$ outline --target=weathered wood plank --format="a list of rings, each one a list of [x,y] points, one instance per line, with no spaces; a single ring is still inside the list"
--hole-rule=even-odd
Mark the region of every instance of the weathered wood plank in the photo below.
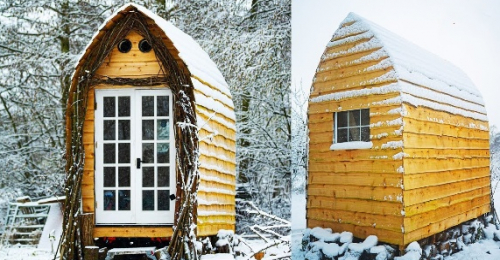
[[[439,222],[450,217],[459,215],[464,214],[471,209],[490,203],[490,195],[489,193],[480,197],[461,202],[451,205],[447,207],[443,207],[420,214],[409,217],[404,217],[404,222],[405,232],[410,232],[415,230],[421,228],[425,227],[431,224]]]
[[[387,71],[394,68],[391,67],[387,68],[381,68],[383,67],[377,68],[372,66],[379,64],[383,59],[379,60],[371,61],[366,63],[340,68],[332,68],[328,70],[323,70],[316,73],[315,78],[315,83],[330,81],[338,80],[353,77],[358,77],[356,76],[376,71]]]
[[[449,124],[453,126],[458,126],[468,128],[484,129],[484,131],[488,132],[488,122],[486,122],[470,118],[467,118],[460,115],[451,114],[446,112],[439,111],[433,110],[429,108],[423,107],[415,107],[411,105],[404,103],[403,105],[406,112],[405,117],[409,118],[418,119],[426,121],[433,121],[445,124]]]
[[[359,172],[347,173],[325,173],[320,172],[312,174],[308,177],[308,183],[312,184],[345,185],[367,186],[374,187],[400,187],[402,183],[403,179],[403,175],[399,174],[389,173],[363,173]]]
[[[308,183],[308,196],[330,196],[335,199],[360,199],[376,201],[388,202],[393,201],[399,201],[401,204],[403,200],[403,192],[401,188],[396,186],[382,187],[359,186],[357,185],[336,185],[318,184],[314,184]]]
[[[462,127],[425,120],[417,119],[406,117],[404,119],[404,132],[410,133],[436,135],[451,137],[465,138],[472,139],[488,139],[489,135],[488,131],[478,129]]]
[[[419,148],[440,149],[444,148],[477,149],[489,149],[489,139],[456,138],[444,136],[423,134],[419,134],[413,133],[403,132],[404,144],[404,148]]]
[[[318,96],[347,90],[351,90],[357,87],[378,87],[378,85],[392,83],[396,82],[398,80],[384,77],[382,76],[389,72],[383,70],[381,71],[375,71],[364,74],[359,75],[355,77],[351,77],[343,79],[333,80],[313,83],[313,91],[310,95]]]
[[[403,222],[403,216],[385,215],[370,214],[366,213],[358,212],[344,211],[328,209],[317,208],[309,209],[308,214],[309,219],[312,219],[347,224],[351,224],[359,226],[370,227],[375,227],[379,229],[389,230],[397,232],[401,232],[401,226]]]
[[[97,226],[94,229],[93,237],[170,237],[172,234],[172,227],[164,226],[141,226],[137,227],[131,226],[113,226],[109,227]]]
[[[333,100],[313,103],[309,103],[308,112],[309,117],[314,114],[323,113],[335,112],[343,110],[343,111],[376,107],[381,107],[392,106],[399,103],[399,101],[394,100],[394,103],[387,103],[388,99],[398,98],[400,96],[399,93],[390,93],[386,94],[379,95],[359,96],[361,97],[343,99],[338,101]]]
[[[404,190],[403,193],[405,205],[408,206],[416,204],[441,198],[450,197],[452,195],[483,188],[484,187],[489,187],[491,178],[487,177],[480,178],[469,180],[452,183],[444,185],[434,186],[415,189],[409,190]]]
[[[483,177],[487,177],[490,175],[489,166],[477,166],[479,167],[459,168],[452,170],[447,170],[435,172],[429,172],[425,173],[419,172],[415,174],[405,173],[403,177],[403,181],[405,185],[405,189],[409,190],[414,189],[447,184],[460,181],[470,180]]]
[[[478,198],[485,194],[489,194],[490,190],[490,186],[456,194],[446,197],[421,203],[416,204],[409,206],[405,206],[404,210],[405,212],[405,216],[410,217],[414,215],[421,214],[425,212],[431,211],[443,207],[447,207],[454,204]]]
[[[402,202],[396,200],[388,201],[379,201],[367,199],[353,199],[335,198],[332,196],[327,194],[321,195],[316,195],[308,194],[307,203],[307,207],[308,211],[313,208],[319,208],[339,210],[355,212],[360,212],[372,214],[384,215],[401,216],[401,211],[403,210],[403,206]]]
[[[479,167],[489,167],[490,163],[489,157],[480,157],[458,158],[437,159],[435,158],[409,158],[405,157],[404,160],[403,166],[405,170],[405,174],[419,174],[435,172],[440,172],[456,170],[465,169],[471,169]]]
[[[413,231],[408,233],[405,233],[404,238],[404,244],[408,244],[412,242],[432,235],[454,226],[455,226],[466,221],[477,217],[484,213],[489,212],[490,208],[490,204],[486,204],[479,207],[471,209],[465,213],[455,216],[446,219],[439,222],[433,223],[427,226]]]
[[[455,158],[457,159],[462,158],[484,158],[490,156],[489,149],[471,149],[449,148],[432,149],[420,148],[407,148],[405,147],[403,152],[407,154],[406,158],[426,158],[424,159],[431,158],[444,159]]]
[[[338,173],[345,172],[359,172],[382,173],[395,173],[399,167],[403,165],[403,160],[391,160],[370,159],[368,160],[351,161],[343,162],[339,162],[327,164],[309,164],[309,172],[334,172]]]

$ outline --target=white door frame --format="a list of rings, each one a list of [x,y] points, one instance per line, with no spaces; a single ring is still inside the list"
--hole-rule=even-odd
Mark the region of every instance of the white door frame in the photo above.
[[[175,193],[176,184],[175,175],[175,144],[173,130],[173,115],[172,111],[173,97],[170,89],[166,88],[126,88],[122,89],[95,89],[96,106],[94,127],[95,133],[95,212],[96,224],[107,225],[168,225],[174,223],[175,200],[165,200],[165,196]],[[118,115],[118,97],[130,97],[130,113],[128,117]],[[147,96],[154,98],[153,116],[143,116],[142,99]],[[158,100],[158,96],[168,96],[168,116],[158,116]],[[115,117],[104,117],[104,97],[108,97],[108,101],[114,98]],[[118,139],[127,139],[127,136],[119,135],[119,130],[123,128],[122,122],[129,120],[130,135],[127,141]],[[115,149],[114,162],[110,163],[110,152],[106,152],[108,162],[104,164],[104,146]],[[125,156],[127,163],[119,162],[119,155],[123,158],[126,153],[120,153],[120,147],[126,147],[130,144],[129,154]],[[145,152],[145,158],[152,158],[153,163],[143,162],[143,148],[149,148],[153,147],[152,153]],[[103,140],[105,136],[110,139],[110,129],[114,129],[114,140]],[[126,170],[130,168],[129,181],[124,181],[118,176],[128,176]],[[143,134],[143,121],[146,128],[153,129],[147,134]],[[170,137],[162,139],[158,131]],[[168,125],[168,133],[165,128],[161,128],[161,125]],[[108,178],[104,179],[105,166]],[[158,149],[168,152],[168,157]],[[158,195],[164,199],[159,203]],[[107,127],[105,132],[104,120],[106,120]],[[143,136],[147,139],[154,139],[142,141]],[[137,159],[141,160],[139,167]],[[160,171],[163,177],[159,178]],[[106,200],[104,194],[108,195]],[[158,162],[159,158],[162,162]]]

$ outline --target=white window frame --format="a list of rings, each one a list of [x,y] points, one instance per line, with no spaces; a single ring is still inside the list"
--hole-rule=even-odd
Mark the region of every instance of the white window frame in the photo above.
[[[360,140],[362,132],[361,129],[367,126],[370,130],[370,124],[364,125],[361,124],[362,119],[361,114],[362,110],[366,110],[370,111],[369,108],[364,108],[362,109],[355,109],[346,111],[334,112],[334,122],[333,126],[334,134],[333,143],[330,148],[332,150],[340,150],[363,149],[370,149],[374,144],[370,141],[349,141],[348,137],[347,140],[348,141],[339,143],[338,140],[338,129],[347,129],[349,135],[349,129],[355,128],[359,129],[360,136]],[[338,127],[338,113],[343,112],[350,112],[352,111],[359,111],[360,115],[359,124],[353,127],[349,126],[349,122],[348,120],[347,126],[343,127]],[[349,116],[348,119],[349,120]]]

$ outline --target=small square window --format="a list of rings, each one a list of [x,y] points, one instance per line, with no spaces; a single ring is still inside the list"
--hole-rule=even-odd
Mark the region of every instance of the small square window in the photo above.
[[[364,142],[370,142],[369,109],[361,109],[359,110],[355,110],[339,112],[335,113],[334,117],[334,143],[357,142],[361,141]]]

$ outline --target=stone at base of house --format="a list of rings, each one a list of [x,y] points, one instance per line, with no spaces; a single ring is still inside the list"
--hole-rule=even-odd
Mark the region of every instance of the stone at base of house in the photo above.
[[[349,259],[372,260],[398,260],[403,255],[407,256],[403,259],[416,259],[435,260],[440,259],[460,251],[467,245],[474,243],[482,239],[487,238],[500,242],[500,232],[493,223],[493,216],[488,213],[478,218],[468,221],[429,237],[409,244],[402,253],[398,248],[398,246],[377,242],[376,236],[370,236],[364,240],[353,238],[351,232],[333,233],[331,229],[316,228],[310,229],[306,229],[303,234],[302,243],[302,250],[305,251],[305,259],[312,260],[329,260],[336,259],[345,260]]]

